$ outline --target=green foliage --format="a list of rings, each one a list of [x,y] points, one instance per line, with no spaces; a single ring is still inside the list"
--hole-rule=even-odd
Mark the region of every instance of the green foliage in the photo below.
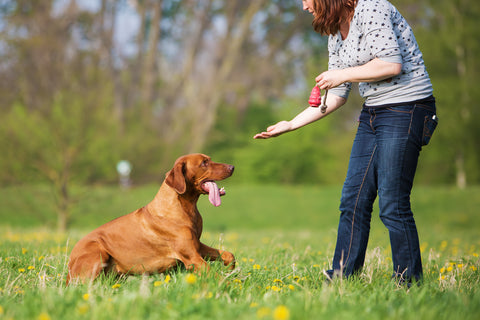
[[[108,109],[111,103],[100,100],[90,101],[84,97],[80,97],[70,93],[64,93],[56,96],[51,109],[46,112],[39,110],[30,110],[22,104],[16,104],[5,117],[0,136],[0,143],[5,146],[5,157],[2,157],[1,167],[11,174],[7,178],[11,181],[50,181],[55,182],[71,177],[75,180],[82,183],[108,179],[112,179],[113,167],[118,155],[116,145],[111,143],[108,137],[114,137],[117,131]]]
[[[182,91],[168,96],[168,83],[177,81],[176,76],[161,72],[153,72],[165,76],[155,82],[156,99],[152,105],[141,103],[140,62],[133,57],[122,59],[112,46],[112,57],[105,58],[107,48],[96,48],[97,36],[106,36],[110,30],[101,29],[118,3],[113,1],[111,10],[105,10],[104,14],[81,11],[71,27],[72,35],[62,24],[69,20],[49,15],[50,0],[45,6],[32,6],[25,2],[7,1],[0,9],[2,16],[8,23],[0,28],[0,41],[5,49],[2,53],[2,65],[0,125],[0,182],[6,184],[50,181],[59,185],[73,183],[116,183],[115,163],[124,158],[133,164],[132,176],[135,183],[160,182],[177,157],[188,151],[209,153],[214,160],[232,163],[237,167],[237,182],[303,184],[340,184],[345,176],[350,148],[356,126],[355,119],[363,102],[353,89],[349,99],[349,104],[324,120],[278,138],[264,141],[254,141],[251,136],[280,120],[289,120],[304,108],[315,76],[327,68],[326,37],[321,37],[312,31],[309,14],[299,12],[301,8],[290,1],[279,0],[265,3],[265,16],[259,15],[241,53],[249,56],[231,71],[236,81],[229,82],[228,90],[218,99],[220,106],[212,117],[217,119],[201,150],[188,150],[193,135],[191,124],[202,121],[191,114],[193,109],[182,106]],[[433,82],[440,122],[431,142],[422,152],[416,179],[417,184],[454,184],[461,170],[466,173],[468,183],[475,184],[480,181],[480,107],[480,91],[476,89],[480,48],[477,35],[480,8],[479,1],[421,1],[392,1],[412,25]],[[176,1],[164,6],[164,17],[171,27],[162,30],[158,61],[168,65],[168,54],[162,51],[173,40],[176,48],[190,48],[183,33],[171,33],[193,9]],[[224,16],[226,7],[217,2],[211,11],[212,19]],[[238,3],[230,15],[240,15],[249,3]],[[203,86],[193,75],[187,77],[195,82],[194,91],[203,92]],[[38,32],[43,16],[51,28]],[[199,56],[210,53],[202,51],[206,46],[198,44]],[[75,42],[75,31],[85,42]],[[20,38],[17,31],[23,28],[26,33]]]

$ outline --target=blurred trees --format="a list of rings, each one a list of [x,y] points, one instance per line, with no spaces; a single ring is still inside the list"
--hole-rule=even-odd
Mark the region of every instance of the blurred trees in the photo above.
[[[230,1],[208,0],[98,0],[87,3],[76,0],[8,0],[0,2],[0,122],[0,182],[8,183],[50,181],[54,187],[63,226],[68,224],[68,207],[75,199],[69,192],[69,183],[110,183],[116,180],[115,163],[125,158],[133,164],[135,182],[160,181],[177,156],[191,152],[206,152],[218,160],[236,163],[239,180],[252,182],[317,183],[339,183],[343,180],[361,99],[352,92],[348,105],[328,119],[276,140],[252,141],[253,134],[278,120],[291,118],[304,107],[315,76],[327,67],[326,38],[312,32],[310,15],[302,12],[300,1],[282,0]],[[408,1],[393,1],[412,24],[433,81],[438,104],[440,123],[437,133],[421,160],[418,179],[426,182],[467,184],[480,182],[479,113],[479,91],[475,89],[479,71],[480,46],[477,35],[480,4],[474,0]]]

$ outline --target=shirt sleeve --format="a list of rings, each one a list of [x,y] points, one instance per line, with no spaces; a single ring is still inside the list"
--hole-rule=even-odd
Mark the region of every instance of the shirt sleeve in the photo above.
[[[338,36],[333,36],[329,35],[328,45],[329,59],[328,66],[328,70],[335,70],[344,69],[345,67],[338,54],[338,47],[339,41]],[[329,90],[329,92],[337,96],[347,99],[351,90],[352,85],[349,81]]]
[[[366,42],[371,51],[371,54],[375,57],[387,62],[402,63],[402,57],[394,28],[393,22],[392,22],[395,11],[392,5],[388,1],[380,0],[377,2],[370,2],[374,4],[374,7],[365,8],[364,18],[362,23]]]

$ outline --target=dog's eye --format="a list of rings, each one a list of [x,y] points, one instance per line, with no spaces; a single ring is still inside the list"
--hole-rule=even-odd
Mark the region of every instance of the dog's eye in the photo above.
[[[209,163],[209,161],[208,160],[204,160],[201,164],[202,167],[207,167]]]

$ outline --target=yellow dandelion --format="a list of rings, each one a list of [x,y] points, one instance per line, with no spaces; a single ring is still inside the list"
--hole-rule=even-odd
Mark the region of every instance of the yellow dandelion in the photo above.
[[[271,290],[276,292],[281,291],[281,288],[277,286],[271,286]]]
[[[45,257],[43,255],[39,257],[38,256],[38,261],[42,261]]]
[[[158,287],[158,286],[162,285],[162,281],[155,281],[154,283],[154,287]]]
[[[288,320],[290,317],[290,313],[289,309],[285,306],[283,305],[279,305],[281,306],[276,307],[273,313],[273,316],[275,320]]]
[[[316,268],[320,268],[320,265],[316,264],[314,264],[313,267]]]
[[[476,271],[477,269],[477,267],[473,265],[471,267],[470,265],[470,269],[473,271]]]
[[[24,248],[22,248],[22,254],[26,254],[28,251],[28,249]]]
[[[49,320],[51,319],[49,315],[47,313],[43,312],[38,316],[38,320]]]
[[[29,270],[33,270],[36,268],[33,266],[28,266],[27,270],[28,269]]]
[[[208,292],[206,296],[207,299],[211,299],[213,297],[213,293],[212,292]]]
[[[256,313],[257,314],[257,318],[261,319],[269,316],[271,312],[270,308],[266,307],[262,307],[258,309]]]
[[[452,265],[451,267],[450,265],[447,269],[447,272],[451,272],[453,269]]]
[[[445,250],[448,244],[448,242],[444,240],[444,241],[441,242],[440,247],[441,250]]]
[[[171,280],[171,276],[170,275],[166,275],[165,278],[164,282],[168,284]]]
[[[280,279],[274,279],[274,281],[272,282],[277,283],[282,283],[284,282]]]
[[[112,286],[113,289],[117,289],[121,287],[121,284],[117,283]]]
[[[86,314],[89,310],[89,308],[88,304],[83,304],[79,306],[78,305],[77,310],[78,314],[82,315]]]
[[[456,266],[460,269],[464,268],[463,267],[463,264],[459,264]]]
[[[258,305],[258,303],[254,302],[253,302],[248,306],[251,308],[256,308]]]
[[[1,305],[0,307],[0,315],[3,315],[4,313],[4,309]]]
[[[292,291],[296,290],[295,289],[295,285],[294,287],[291,283],[289,286],[288,284],[288,288]]]
[[[261,266],[257,264],[254,264],[253,267],[254,270],[260,270],[261,268]]]
[[[477,253],[473,253],[474,258],[475,257],[479,257],[479,254]]]
[[[83,300],[88,301],[89,299],[89,294],[87,293],[86,292],[83,296]]]
[[[443,266],[440,270],[440,273],[444,273],[445,272],[445,268]]]
[[[24,273],[26,271],[25,268],[19,268],[18,270],[20,273]]]
[[[197,276],[191,273],[190,273],[186,275],[185,279],[186,283],[191,285],[192,284],[196,283],[197,279]]]

